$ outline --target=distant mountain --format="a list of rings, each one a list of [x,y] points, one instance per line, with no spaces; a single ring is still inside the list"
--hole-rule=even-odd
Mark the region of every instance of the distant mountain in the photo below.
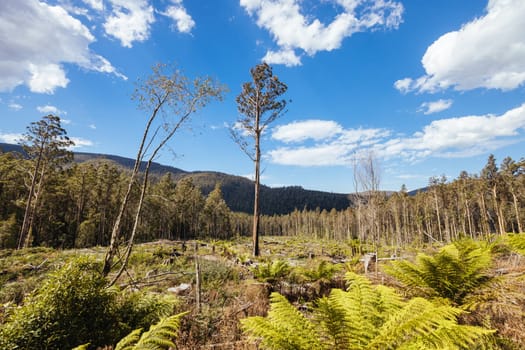
[[[334,193],[304,189],[299,186],[273,188],[261,185],[261,213],[267,215],[291,213],[295,210],[314,210],[318,208],[322,210],[342,210],[347,208],[352,204],[347,194]],[[166,173],[171,173],[176,181],[187,177],[191,177],[195,185],[201,188],[202,192],[206,195],[214,189],[216,183],[220,183],[224,199],[232,211],[249,213],[253,213],[254,183],[247,178],[211,171],[202,171],[188,172],[177,168],[156,163],[152,163],[150,170],[153,176],[158,177]],[[131,169],[135,163],[133,159],[112,155],[78,152],[74,152],[74,160],[79,163],[101,159],[107,159],[127,169]],[[0,150],[6,152],[13,151],[23,153],[22,148],[18,145],[0,143]]]

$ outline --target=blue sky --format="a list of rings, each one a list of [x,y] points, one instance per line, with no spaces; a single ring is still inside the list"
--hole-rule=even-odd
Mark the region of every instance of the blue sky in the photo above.
[[[225,0],[207,1],[185,0],[2,0],[0,5],[0,141],[15,143],[29,123],[49,113],[60,115],[69,134],[77,143],[75,150],[134,157],[146,118],[130,98],[137,79],[147,76],[156,62],[175,63],[189,76],[210,75],[228,86],[230,90],[222,103],[214,103],[196,115],[188,126],[178,133],[158,162],[187,170],[210,170],[245,176],[253,173],[253,164],[229,137],[228,129],[239,117],[235,102],[243,82],[250,80],[249,69],[264,60],[272,65],[275,74],[288,85],[289,111],[269,128],[263,138],[263,183],[272,186],[299,185],[305,188],[347,193],[354,191],[352,163],[372,153],[381,169],[381,189],[398,190],[404,183],[410,190],[425,186],[431,176],[445,175],[452,180],[462,171],[478,173],[492,152],[500,162],[505,156],[522,159],[525,136],[525,1],[521,0],[317,0]]]

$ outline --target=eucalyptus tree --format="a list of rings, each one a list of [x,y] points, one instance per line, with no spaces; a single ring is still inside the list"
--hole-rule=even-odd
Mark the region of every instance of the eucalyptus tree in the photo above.
[[[261,137],[268,125],[273,122],[285,113],[287,101],[280,98],[287,90],[287,85],[280,81],[277,76],[273,74],[272,68],[267,63],[262,63],[257,65],[250,70],[252,81],[243,84],[241,93],[236,98],[238,110],[241,115],[234,126],[231,130],[231,134],[233,139],[241,149],[255,164],[254,182],[255,186],[254,193],[254,209],[252,234],[253,244],[253,256],[259,256],[259,231],[260,211],[259,204],[260,182],[261,148]]]
[[[131,176],[112,230],[109,247],[104,260],[103,274],[107,275],[111,269],[113,260],[121,234],[121,222],[130,201],[130,196],[137,179],[142,161],[146,162],[139,192],[140,196],[134,212],[134,222],[132,230],[129,236],[125,256],[119,272],[113,282],[123,272],[130,254],[137,229],[148,182],[149,169],[152,162],[178,130],[189,122],[194,114],[214,100],[221,100],[226,88],[210,77],[197,77],[192,80],[188,78],[179,70],[174,67],[163,64],[157,64],[152,69],[152,73],[144,80],[139,80],[132,98],[137,101],[139,108],[149,115],[140,142]]]
[[[18,244],[19,249],[28,245],[30,241],[29,233],[30,234],[36,209],[45,185],[46,177],[51,171],[64,165],[72,160],[72,154],[67,148],[74,146],[74,142],[70,140],[65,129],[61,127],[60,117],[53,115],[48,115],[36,122],[32,122],[27,128],[27,132],[24,134],[20,143],[32,164],[29,176],[30,176],[29,191],[26,203],[24,217],[19,237]]]
[[[211,237],[217,239],[227,239],[231,232],[230,216],[231,212],[224,199],[223,199],[221,187],[219,183],[217,183],[213,191],[208,194],[203,210],[203,226],[206,227],[207,234]]]

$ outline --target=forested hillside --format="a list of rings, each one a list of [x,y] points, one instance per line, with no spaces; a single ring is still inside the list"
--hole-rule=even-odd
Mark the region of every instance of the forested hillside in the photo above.
[[[223,197],[230,209],[235,212],[253,213],[253,181],[242,177],[217,172],[201,171],[188,172],[177,168],[153,162],[150,169],[154,181],[169,173],[175,182],[187,177],[191,178],[194,184],[202,190],[203,195],[207,195],[215,188],[216,184],[221,184]],[[261,210],[263,215],[286,214],[292,212],[296,209],[319,210],[329,210],[333,209],[340,210],[346,209],[351,203],[348,195],[344,194],[307,190],[297,186],[275,188],[261,185]],[[120,156],[78,152],[74,152],[74,163],[95,162],[102,160],[109,160],[124,170],[130,170],[134,164],[134,160]],[[0,143],[0,150],[7,152],[18,152],[23,154],[22,148],[18,145]],[[142,167],[146,166],[144,161]]]
[[[341,239],[357,239],[362,242],[408,245],[417,242],[447,242],[462,237],[478,237],[493,233],[522,232],[525,224],[525,162],[506,158],[500,164],[491,156],[478,174],[461,173],[458,178],[450,180],[440,176],[430,179],[428,188],[412,196],[403,191],[387,195],[378,191],[354,197],[354,205],[344,205],[345,198],[337,201],[327,193],[303,190],[295,187],[273,189],[262,187],[262,208],[276,208],[272,214],[263,215],[261,222],[261,233],[277,235],[300,235]],[[163,238],[173,239],[199,237],[211,237],[224,238],[249,234],[251,227],[251,216],[236,208],[245,208],[247,212],[253,195],[253,186],[249,180],[218,173],[174,173],[170,171],[151,179],[140,223],[138,239],[142,241]],[[33,245],[46,245],[56,247],[106,245],[128,176],[128,170],[114,161],[95,158],[85,162],[71,164],[63,168],[50,168],[36,208],[32,227]],[[28,192],[28,170],[33,165],[32,161],[9,152],[0,154],[0,247],[15,247],[24,214],[25,202]],[[316,198],[334,205],[334,209],[319,209],[308,203]],[[125,212],[123,233],[132,226],[131,212]],[[136,191],[130,200],[137,201]]]

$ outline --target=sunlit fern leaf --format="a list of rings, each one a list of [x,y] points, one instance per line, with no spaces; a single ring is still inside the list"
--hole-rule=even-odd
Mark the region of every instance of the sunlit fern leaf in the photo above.
[[[459,309],[448,305],[438,305],[422,298],[413,298],[404,307],[393,314],[382,326],[378,331],[378,335],[370,343],[367,347],[372,349],[377,348],[385,349],[396,348],[403,348],[405,345],[411,347],[417,343],[420,349],[451,349],[472,348],[480,338],[487,336],[493,332],[477,327],[462,326],[457,323],[457,316],[463,312]]]
[[[180,318],[187,313],[182,313],[177,315],[171,316],[163,319],[156,324],[151,326],[149,330],[140,335],[141,330],[135,330],[121,340],[116,346],[115,350],[164,350],[175,346],[172,340],[177,335],[180,325]]]
[[[487,273],[492,261],[490,247],[483,243],[470,240],[464,240],[455,242],[441,248],[439,252],[432,256],[420,253],[417,257],[415,263],[404,261],[396,261],[385,268],[386,272],[401,281],[413,295],[428,297],[442,297],[451,300],[457,304],[462,304],[464,298],[477,289],[490,283],[492,279]]]
[[[88,350],[88,348],[90,344],[91,343],[85,343],[87,344],[83,344],[76,347],[71,350]]]
[[[318,332],[322,342],[327,348],[334,349],[344,349],[348,348],[351,342],[351,335],[348,331],[347,315],[345,310],[342,306],[326,297],[324,297],[317,301],[314,313],[314,319],[317,326]]]
[[[250,317],[242,321],[244,331],[252,338],[259,341],[262,349],[288,349],[292,350],[313,349],[348,349],[352,350],[375,349],[421,350],[426,349],[439,350],[478,349],[490,349],[486,347],[477,347],[487,343],[485,338],[493,332],[482,328],[461,325],[457,324],[457,318],[463,311],[444,300],[440,304],[437,299],[433,302],[422,298],[415,298],[405,303],[391,288],[383,286],[372,286],[369,280],[362,276],[348,274],[347,278],[349,285],[348,291],[333,288],[328,297],[321,298],[314,304],[311,320],[302,314],[282,296],[276,293],[272,294],[270,310],[267,317]]]
[[[270,295],[270,309],[267,318],[253,317],[242,320],[243,329],[253,338],[262,338],[261,346],[266,349],[319,349],[320,345],[317,334],[313,324],[281,295],[275,292]]]
[[[115,350],[131,350],[135,349],[135,346],[139,339],[142,332],[142,329],[138,329],[134,330],[126,336],[119,341],[115,348]]]

